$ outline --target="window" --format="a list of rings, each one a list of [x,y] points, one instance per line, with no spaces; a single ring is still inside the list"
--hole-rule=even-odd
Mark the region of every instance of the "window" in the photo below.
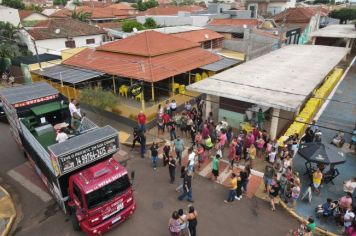
[[[241,33],[232,33],[231,35],[232,39],[243,39],[244,37],[244,33],[243,32]]]
[[[86,39],[86,44],[95,44],[95,39],[94,38],[92,39]]]
[[[74,40],[69,40],[65,42],[65,46],[68,48],[75,48],[76,47],[75,42]]]
[[[76,184],[73,184],[73,191],[74,195],[77,199],[78,200],[79,200],[81,207],[82,205],[82,196],[80,191]]]

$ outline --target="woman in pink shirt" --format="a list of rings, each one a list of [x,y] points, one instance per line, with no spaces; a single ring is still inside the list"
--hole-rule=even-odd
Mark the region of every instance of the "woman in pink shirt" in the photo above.
[[[227,139],[226,132],[227,131],[223,130],[220,135],[219,137],[222,154],[223,154],[224,149],[225,145]]]
[[[263,138],[261,137],[256,141],[257,153],[257,157],[260,158],[261,158],[263,153],[263,149],[265,142]]]
[[[229,148],[228,158],[231,164],[230,169],[233,169],[234,162],[236,157],[236,148],[237,142],[236,138],[232,138],[234,139],[232,140]]]

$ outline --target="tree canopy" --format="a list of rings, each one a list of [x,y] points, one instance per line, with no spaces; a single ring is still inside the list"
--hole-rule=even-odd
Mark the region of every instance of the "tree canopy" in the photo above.
[[[157,1],[155,0],[149,0],[145,2],[141,1],[143,0],[138,0],[136,4],[131,5],[136,8],[140,11],[144,11],[150,8],[153,8],[159,5]]]
[[[71,17],[73,19],[75,19],[83,22],[87,22],[91,16],[91,13],[87,12],[80,11],[74,10],[73,12],[72,10]]]
[[[147,29],[153,29],[158,27],[154,19],[150,17],[148,17],[147,19],[146,17],[145,23],[142,25]]]
[[[131,19],[127,19],[129,20],[124,20],[122,26],[122,30],[125,32],[132,32],[135,27],[138,30],[143,30],[144,28],[144,26],[140,23],[135,20]]]
[[[2,3],[1,4],[12,8],[19,9],[25,9],[25,5],[22,0],[2,0]]]
[[[346,21],[355,20],[356,18],[356,9],[352,8],[344,8],[337,10],[332,10],[334,11],[330,12],[329,16],[333,18],[339,19],[341,24],[345,24],[348,22]]]
[[[65,6],[67,4],[67,0],[53,0],[53,5],[60,5]]]

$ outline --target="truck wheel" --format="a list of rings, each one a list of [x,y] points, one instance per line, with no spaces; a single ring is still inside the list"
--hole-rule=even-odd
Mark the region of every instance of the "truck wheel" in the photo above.
[[[75,214],[72,214],[71,217],[72,226],[75,231],[79,231],[81,230],[80,227],[79,223]]]

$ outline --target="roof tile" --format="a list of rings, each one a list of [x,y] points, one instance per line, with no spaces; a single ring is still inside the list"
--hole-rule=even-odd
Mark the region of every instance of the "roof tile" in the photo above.
[[[224,38],[224,36],[214,31],[207,29],[203,29],[201,30],[196,30],[185,32],[178,33],[172,34],[171,35],[176,37],[185,39],[193,42],[200,43],[206,41],[214,40],[215,39]]]

